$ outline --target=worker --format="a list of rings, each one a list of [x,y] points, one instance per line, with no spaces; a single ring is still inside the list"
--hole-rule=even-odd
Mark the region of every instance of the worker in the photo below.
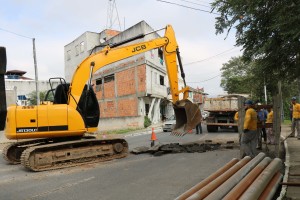
[[[252,157],[252,158],[256,156],[257,136],[257,112],[253,109],[254,105],[253,101],[251,100],[246,100],[245,103],[245,107],[246,111],[245,116],[243,133],[241,139],[241,148],[243,148],[245,155],[248,156]]]
[[[262,135],[259,135],[261,139],[261,136],[264,140],[265,143],[267,139],[265,125],[267,118],[268,112],[263,108],[261,108],[258,112],[258,118],[261,123],[262,128],[261,129],[261,130],[260,134]]]
[[[203,119],[202,116],[201,111],[200,113],[200,119],[201,117],[200,123],[196,125],[196,134],[202,134],[202,127],[201,123]]]
[[[267,128],[266,127],[267,139],[267,143],[270,144],[275,144],[275,136],[273,132],[273,128],[271,127]],[[273,123],[273,111],[271,107],[270,109],[269,107],[268,112],[266,123]]]
[[[238,112],[239,111],[237,111],[234,116],[234,119],[237,123],[238,120],[238,115],[239,117]]]
[[[299,140],[300,138],[300,104],[296,102],[297,97],[292,97],[291,101],[293,108],[293,114],[292,127],[292,131],[291,135],[292,137],[294,136],[298,138]],[[297,134],[295,136],[295,130],[297,130]]]

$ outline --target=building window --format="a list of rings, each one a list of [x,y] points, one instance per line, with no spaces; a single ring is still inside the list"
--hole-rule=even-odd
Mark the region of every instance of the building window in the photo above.
[[[71,58],[71,50],[68,50],[67,53],[67,60],[70,60]]]
[[[109,75],[105,77],[104,78],[104,83],[108,83],[109,82],[114,81],[114,74],[110,75]]]
[[[160,85],[164,85],[164,76],[160,75]]]
[[[76,56],[80,55],[79,54],[79,46],[77,45],[75,46]]]
[[[96,79],[96,92],[101,91],[102,83],[102,78],[98,78],[100,79]]]
[[[83,53],[84,51],[84,42],[81,42],[80,45],[80,53]]]
[[[159,48],[158,51],[158,57],[160,61],[160,64],[163,65],[163,61],[164,63],[163,58],[163,50]]]

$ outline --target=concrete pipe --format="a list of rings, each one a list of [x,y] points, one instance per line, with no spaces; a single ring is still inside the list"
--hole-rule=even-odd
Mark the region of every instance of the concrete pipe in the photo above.
[[[230,177],[249,162],[251,159],[251,157],[247,156],[246,156],[232,167],[220,176],[214,180],[198,191],[188,198],[186,199],[189,200],[196,200],[203,199],[207,196],[218,187],[222,184]]]
[[[249,172],[253,169],[265,158],[265,154],[264,153],[260,153],[255,157],[238,171],[234,174],[225,182],[219,187],[216,189],[205,198],[206,200],[210,200],[223,199],[226,194],[240,182]],[[269,157],[269,160],[268,164],[271,160]],[[229,200],[233,199],[231,198],[229,198]]]
[[[175,200],[184,200],[189,197],[197,191],[204,187],[205,186],[213,180],[220,176],[221,175],[234,165],[240,160],[236,158],[233,158],[232,160],[222,167],[205,179],[199,183],[197,184],[193,187],[176,198]]]
[[[266,157],[250,172],[238,183],[236,185],[233,189],[229,191],[225,197],[224,196],[223,200],[235,200],[239,198],[246,190],[259,175],[269,164],[271,162],[271,158],[267,157]]]
[[[243,194],[240,198],[240,199],[245,200],[249,200],[258,199],[266,187],[269,183],[272,178],[273,178],[274,174],[278,172],[282,166],[282,162],[281,159],[277,158],[275,158],[262,172],[249,187]]]
[[[258,200],[271,200],[273,197],[278,187],[280,182],[282,179],[283,175],[279,172],[277,172],[271,180],[270,182],[265,189],[261,195]]]

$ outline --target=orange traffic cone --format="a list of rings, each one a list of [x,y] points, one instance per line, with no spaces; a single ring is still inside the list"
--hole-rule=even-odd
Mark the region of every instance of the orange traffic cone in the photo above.
[[[156,133],[155,135],[154,128],[152,128],[151,141],[151,147],[155,145],[155,140],[157,140]]]

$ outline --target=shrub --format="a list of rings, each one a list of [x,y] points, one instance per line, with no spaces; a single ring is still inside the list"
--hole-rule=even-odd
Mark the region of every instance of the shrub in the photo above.
[[[146,128],[150,126],[151,124],[151,120],[146,116],[144,116],[144,127]]]

